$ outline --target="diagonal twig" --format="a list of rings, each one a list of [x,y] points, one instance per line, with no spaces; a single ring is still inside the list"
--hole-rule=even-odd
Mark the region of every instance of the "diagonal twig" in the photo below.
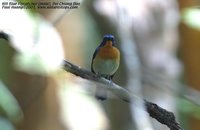
[[[104,87],[108,90],[112,92],[117,95],[120,99],[129,103],[131,98],[136,98],[137,100],[141,100],[140,97],[136,97],[133,93],[131,93],[125,89],[118,85],[114,83],[111,84],[110,81],[95,74],[87,70],[73,64],[65,60],[63,65],[63,69],[77,76],[79,76],[85,79],[91,80],[103,85],[102,87]],[[161,123],[166,125],[172,130],[183,130],[180,125],[175,119],[175,117],[173,113],[166,110],[153,103],[146,100],[144,100],[147,112],[148,112],[151,117],[155,119]]]

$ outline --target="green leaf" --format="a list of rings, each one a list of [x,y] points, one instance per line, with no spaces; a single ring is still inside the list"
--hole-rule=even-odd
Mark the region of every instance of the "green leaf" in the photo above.
[[[0,80],[0,110],[2,110],[3,114],[7,116],[9,120],[10,119],[12,122],[16,123],[20,121],[23,117],[23,114],[17,101],[15,98],[3,83]]]
[[[8,120],[4,118],[0,117],[0,126],[1,130],[15,130],[15,129],[11,122]]]
[[[192,102],[189,101],[185,99],[180,99],[179,104],[178,102],[178,107],[180,111],[185,113],[188,114],[193,115],[195,117],[200,119],[200,106],[197,105],[192,103]]]

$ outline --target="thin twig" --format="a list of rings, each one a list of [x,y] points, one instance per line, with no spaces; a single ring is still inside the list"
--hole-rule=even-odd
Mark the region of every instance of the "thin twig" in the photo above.
[[[61,14],[56,17],[52,23],[54,26],[58,24],[64,17],[64,16],[70,12],[69,8],[68,10],[64,10]]]
[[[118,97],[124,101],[129,102],[131,98],[136,98],[137,100],[141,100],[140,97],[136,97],[133,93],[131,93],[125,89],[118,85],[114,83],[111,84],[110,81],[98,76],[87,70],[73,64],[67,61],[64,61],[63,69],[77,76],[79,76],[85,79],[91,80],[103,85],[106,89],[112,92],[118,96]],[[180,124],[176,122],[175,117],[173,113],[166,110],[153,103],[146,100],[144,100],[147,111],[152,118],[154,118],[161,123],[166,125],[172,130],[183,130],[183,128],[181,128]]]
[[[186,85],[174,79],[170,79],[169,77],[166,77],[162,75],[155,73],[143,67],[142,69],[143,69],[142,81],[145,83],[150,84],[154,84],[149,86],[155,87],[155,85],[162,89],[170,89],[170,91],[181,97],[182,97],[190,101],[195,104],[200,106],[200,92],[194,89],[193,88],[193,87]],[[162,87],[163,85],[167,87],[164,88]],[[180,91],[180,89],[181,88],[184,90]],[[178,86],[179,87],[174,87],[174,86]]]

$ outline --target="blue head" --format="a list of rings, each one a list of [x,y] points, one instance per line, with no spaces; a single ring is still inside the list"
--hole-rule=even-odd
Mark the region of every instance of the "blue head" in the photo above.
[[[107,35],[104,35],[102,43],[101,42],[100,47],[104,46],[109,43],[112,43],[112,46],[115,46],[115,40],[114,36],[110,34],[105,34]]]

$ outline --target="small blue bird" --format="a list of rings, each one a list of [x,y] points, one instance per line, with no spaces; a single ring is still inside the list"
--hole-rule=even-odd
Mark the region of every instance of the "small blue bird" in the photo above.
[[[94,53],[92,58],[91,69],[92,72],[101,76],[109,80],[111,80],[113,77],[115,73],[119,67],[120,59],[120,52],[115,46],[115,39],[113,35],[109,34],[108,34],[103,37],[103,41],[101,43],[96,49]],[[107,94],[105,90],[102,88],[97,88],[96,93],[96,95],[95,95],[97,99],[104,100],[107,98]]]

